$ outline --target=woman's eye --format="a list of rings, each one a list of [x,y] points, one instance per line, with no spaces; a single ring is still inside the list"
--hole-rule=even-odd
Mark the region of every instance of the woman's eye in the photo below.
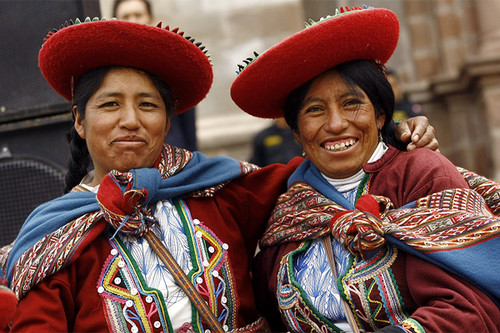
[[[321,107],[317,106],[312,106],[310,107],[309,107],[305,109],[305,113],[318,112],[322,111],[323,109]]]
[[[349,99],[351,100],[347,100],[344,104],[344,106],[349,107],[354,107],[352,106],[358,107],[361,103],[362,102],[358,99]]]
[[[119,104],[118,103],[114,101],[110,101],[108,102],[102,103],[100,107],[103,108],[108,108],[115,107]]]
[[[149,110],[153,109],[157,109],[158,108],[157,104],[150,102],[141,102],[140,105],[141,108],[144,109]]]

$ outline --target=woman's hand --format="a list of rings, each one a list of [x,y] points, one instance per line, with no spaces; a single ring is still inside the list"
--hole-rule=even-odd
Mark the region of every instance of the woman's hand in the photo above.
[[[433,126],[429,124],[428,118],[424,116],[417,116],[405,120],[398,124],[395,131],[395,135],[401,142],[408,143],[407,148],[408,151],[418,148],[424,147],[439,152],[439,143],[435,136],[435,130]]]

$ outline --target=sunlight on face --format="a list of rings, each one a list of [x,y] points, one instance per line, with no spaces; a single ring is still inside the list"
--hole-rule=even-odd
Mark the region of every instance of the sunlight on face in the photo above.
[[[349,86],[335,71],[327,71],[316,78],[311,85],[300,108],[298,116],[298,132],[294,133],[297,140],[303,147],[310,159],[322,173],[329,177],[339,179],[351,176],[358,172],[368,160],[374,151],[378,143],[378,130],[384,125],[385,115],[375,118],[375,110],[368,96],[358,87]]]

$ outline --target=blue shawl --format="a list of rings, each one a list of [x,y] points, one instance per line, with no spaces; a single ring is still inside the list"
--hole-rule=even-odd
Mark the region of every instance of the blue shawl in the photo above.
[[[148,202],[155,202],[161,200],[180,198],[199,190],[219,185],[236,178],[244,174],[244,168],[240,162],[228,157],[216,157],[208,158],[200,152],[194,152],[191,159],[181,171],[167,178],[162,178],[160,172],[155,168],[147,168],[131,170],[134,175],[133,189],[148,189]],[[70,192],[63,196],[43,204],[35,209],[29,216],[23,225],[9,255],[5,274],[10,285],[13,266],[24,252],[33,247],[34,244],[46,235],[55,231],[69,222],[83,215],[100,209],[95,193],[79,191],[80,192]]]
[[[380,222],[383,237],[387,243],[392,244],[406,252],[428,261],[447,271],[463,278],[483,290],[500,308],[500,261],[498,257],[500,250],[500,218],[490,212],[481,196],[473,190],[453,189],[433,194],[410,203],[402,207],[386,211],[384,220]],[[289,190],[288,195],[281,197],[271,219],[273,223],[269,227],[264,238],[269,246],[273,243],[293,240],[314,238],[329,233],[327,226],[330,221],[335,220],[337,212],[353,211],[359,215],[359,206],[354,207],[332,186],[325,179],[311,161],[305,160],[288,181]],[[309,198],[317,194],[317,200],[311,200],[313,207],[305,207],[300,198],[293,202],[293,194],[305,196],[304,187],[310,186],[307,194]],[[422,217],[421,223],[415,224],[407,218],[412,215]],[[387,198],[372,196],[380,201],[391,202]],[[366,221],[374,221],[372,213],[363,213],[370,216]],[[333,203],[325,204],[323,197],[328,198]],[[345,227],[337,235],[345,233],[349,226]]]

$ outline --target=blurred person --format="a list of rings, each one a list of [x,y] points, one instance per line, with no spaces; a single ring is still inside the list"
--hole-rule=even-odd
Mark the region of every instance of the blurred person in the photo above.
[[[387,69],[385,72],[388,80],[392,87],[394,93],[395,103],[394,107],[393,120],[396,122],[400,122],[409,118],[417,116],[422,112],[422,108],[420,104],[411,102],[407,97],[402,88],[400,78],[397,72],[393,69]]]
[[[279,118],[274,120],[272,125],[259,132],[255,137],[252,144],[252,153],[250,161],[252,163],[262,167],[275,163],[288,163],[293,157],[300,156],[303,150],[300,144],[296,141],[290,128],[287,124],[284,118]]]
[[[171,128],[165,140],[168,144],[193,151],[197,151],[196,118],[196,109],[194,107],[181,114],[174,115],[171,120]],[[153,21],[153,12],[151,2],[148,0],[115,0],[113,7],[113,17],[122,20],[143,24],[151,25]]]

